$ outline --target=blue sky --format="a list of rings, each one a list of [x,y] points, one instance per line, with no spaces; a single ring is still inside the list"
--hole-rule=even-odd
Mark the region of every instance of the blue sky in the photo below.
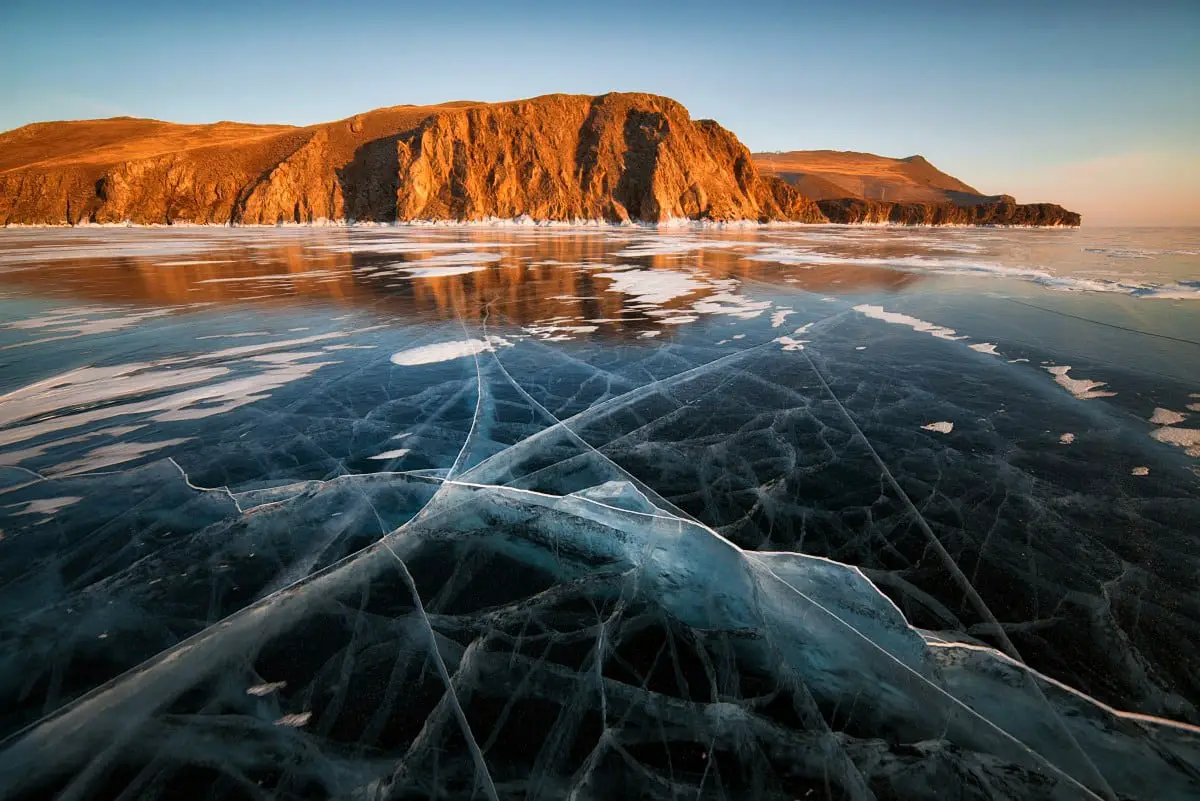
[[[650,91],[678,98],[697,117],[714,117],[755,150],[833,148],[902,156],[918,153],[985,192],[1008,191],[1022,200],[1099,203],[1089,182],[1157,178],[1141,190],[1193,202],[1199,216],[1200,166],[1200,2],[1007,2],[976,10],[964,2],[790,2],[603,2],[576,9],[557,2],[381,3],[243,2],[163,3],[2,0],[0,11],[0,130],[39,120],[131,115],[197,123],[226,119],[304,124],[333,119],[383,105],[434,103],[454,99],[502,100],[553,92]]]

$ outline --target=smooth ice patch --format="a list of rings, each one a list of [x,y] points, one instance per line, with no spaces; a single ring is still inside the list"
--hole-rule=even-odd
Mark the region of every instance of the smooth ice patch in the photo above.
[[[442,362],[493,351],[501,347],[512,347],[511,343],[500,337],[490,335],[484,339],[473,338],[425,345],[394,353],[390,358],[392,363],[401,366],[415,366]]]

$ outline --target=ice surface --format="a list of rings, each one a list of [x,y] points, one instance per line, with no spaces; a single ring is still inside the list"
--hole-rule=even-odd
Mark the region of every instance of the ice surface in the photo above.
[[[1,287],[0,402],[0,797],[16,799],[803,798],[1188,799],[1200,796],[1200,596],[1196,595],[1199,431],[1183,410],[1199,395],[1196,311],[1149,319],[1141,296],[1075,292],[978,273],[920,285],[894,261],[985,261],[1052,272],[1025,259],[1032,242],[1080,256],[1077,232],[790,229],[749,232],[531,229],[435,228],[189,232],[197,262],[162,268],[163,286],[127,300],[132,254],[149,253],[137,275],[154,275],[161,232],[0,234],[0,261],[37,265],[29,251],[59,247],[52,297],[33,292],[25,269]],[[776,249],[861,260],[842,265],[756,259]],[[279,278],[303,265],[339,278],[325,287]],[[1145,246],[1147,271],[1192,245]],[[412,281],[407,271],[474,267],[468,272]],[[78,337],[80,323],[131,320]]]

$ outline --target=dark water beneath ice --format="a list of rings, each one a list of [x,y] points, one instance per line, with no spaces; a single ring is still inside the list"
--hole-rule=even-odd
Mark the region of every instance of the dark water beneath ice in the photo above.
[[[1200,798],[1200,337],[1200,229],[1020,230],[820,227],[708,230],[429,227],[340,229],[11,229],[0,232],[0,798]]]

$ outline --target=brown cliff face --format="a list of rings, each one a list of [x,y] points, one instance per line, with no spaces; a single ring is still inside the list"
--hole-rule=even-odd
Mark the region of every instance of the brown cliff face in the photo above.
[[[342,121],[303,128],[237,125],[191,126],[127,119],[41,124],[0,135],[0,223],[222,223],[267,224],[337,220],[375,221],[529,216],[546,220],[602,219],[659,222],[669,219],[825,221],[815,204],[778,179],[761,179],[746,148],[730,133],[711,121],[692,121],[683,106],[666,98],[641,94],[612,94],[599,97],[554,95],[503,104],[453,103],[441,106],[380,109]]]
[[[591,219],[661,222],[672,219],[824,222],[815,205],[781,182],[760,177],[746,148],[730,133],[713,121],[693,121],[681,104],[665,98],[638,94],[611,94],[598,97],[556,95],[505,105],[481,106],[433,115],[398,143],[397,215],[400,220],[509,218],[525,214],[538,219]]]
[[[951,202],[888,202],[850,198],[822,200],[816,203],[831,222],[851,224],[953,225],[1032,226],[1072,227],[1080,226],[1081,215],[1054,204],[1017,204],[1011,196],[1000,196],[971,204],[958,204]]]

